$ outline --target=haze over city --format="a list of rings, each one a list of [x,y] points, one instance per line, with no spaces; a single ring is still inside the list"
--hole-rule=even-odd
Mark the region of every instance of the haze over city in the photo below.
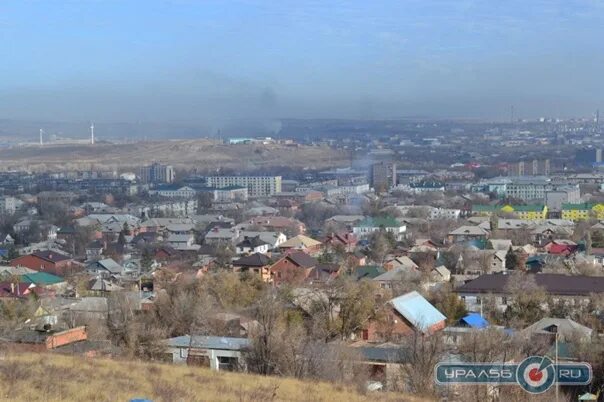
[[[377,119],[412,116],[509,120],[510,106],[514,105],[518,117],[559,116],[588,116],[604,104],[603,64],[604,4],[598,1],[523,1],[496,2],[473,1],[389,1],[375,2],[265,1],[126,1],[30,2],[6,0],[0,4],[0,118],[26,120],[130,122],[145,121],[213,124],[232,119],[326,118]]]

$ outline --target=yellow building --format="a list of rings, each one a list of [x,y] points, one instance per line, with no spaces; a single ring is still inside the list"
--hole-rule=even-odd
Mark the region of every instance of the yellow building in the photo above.
[[[561,215],[562,219],[565,219],[575,221],[586,220],[592,218],[600,220],[604,219],[604,203],[584,203],[574,204],[566,203],[562,205],[562,211]]]
[[[546,219],[548,211],[547,206],[543,205],[506,205],[502,206],[482,205],[472,205],[472,211],[473,215],[482,216],[489,216],[496,213],[513,214],[519,219],[526,220],[539,220]]]

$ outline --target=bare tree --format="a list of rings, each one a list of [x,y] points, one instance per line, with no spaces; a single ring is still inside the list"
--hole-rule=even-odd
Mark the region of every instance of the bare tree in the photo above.
[[[431,396],[435,394],[434,373],[434,368],[439,361],[441,361],[444,355],[444,343],[440,335],[426,336],[415,331],[411,336],[407,337],[402,347],[402,351],[407,357],[407,363],[401,367],[404,390],[412,392],[420,395]]]

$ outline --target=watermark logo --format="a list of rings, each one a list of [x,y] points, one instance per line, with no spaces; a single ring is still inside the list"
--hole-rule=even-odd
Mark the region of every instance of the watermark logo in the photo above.
[[[491,384],[495,385],[516,384],[529,393],[537,394],[545,392],[555,384],[564,385],[586,385],[592,381],[592,367],[587,363],[554,363],[549,357],[531,356],[518,363],[439,363],[435,368],[435,380],[438,385],[459,384]]]

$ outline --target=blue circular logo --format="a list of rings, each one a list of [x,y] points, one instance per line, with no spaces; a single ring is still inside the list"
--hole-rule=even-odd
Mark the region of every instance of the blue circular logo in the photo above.
[[[556,371],[555,366],[551,359],[547,357],[531,356],[522,361],[517,367],[516,376],[518,384],[526,391],[530,393],[537,394],[547,391],[556,381]]]

